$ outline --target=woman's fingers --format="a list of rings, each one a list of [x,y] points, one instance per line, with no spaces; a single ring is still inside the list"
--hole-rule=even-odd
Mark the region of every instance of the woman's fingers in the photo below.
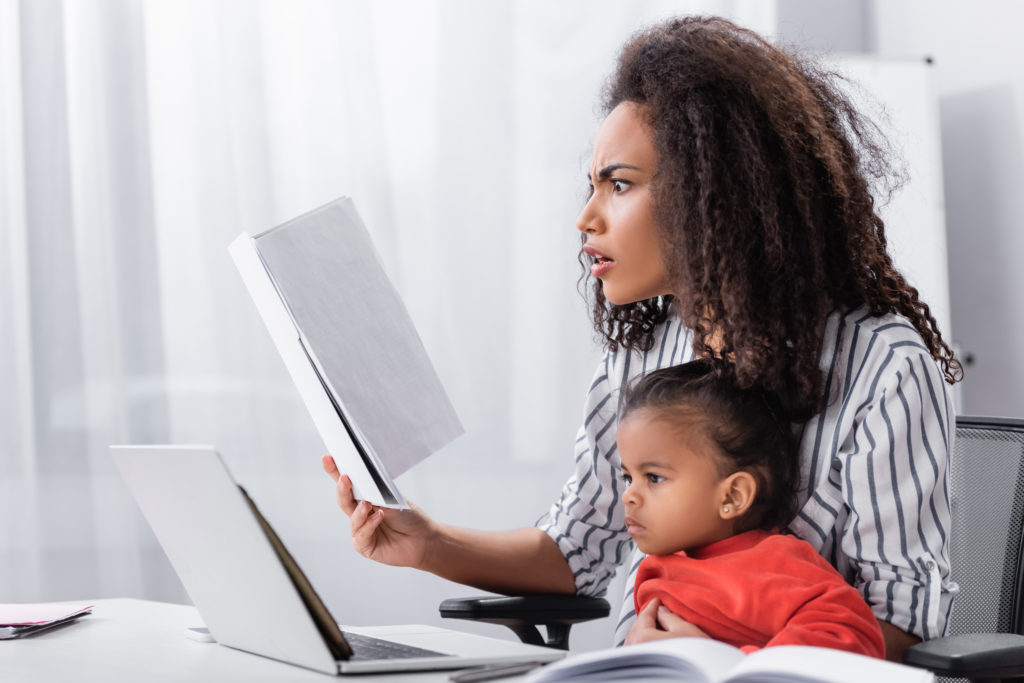
[[[324,470],[336,483],[336,492],[337,502],[346,515],[351,517],[356,508],[357,502],[353,496],[351,479],[346,475],[340,473],[332,456],[326,454],[322,459],[322,466]]]
[[[354,497],[351,479],[346,475],[340,475],[337,481],[337,499],[340,506],[346,515],[352,515],[358,503]]]
[[[363,556],[383,563],[404,566],[415,566],[421,561],[430,527],[430,521],[421,510],[410,503],[410,510],[389,510],[355,499],[351,478],[339,471],[333,457],[327,455],[322,458],[322,468],[336,483],[336,497],[338,505],[349,518],[352,543],[355,550]]]
[[[369,503],[363,501],[356,506],[350,517],[350,524],[353,546],[357,552],[367,557],[371,557],[376,547],[377,539],[376,533],[383,519],[382,512],[373,508]]]
[[[362,501],[355,505],[353,510],[349,513],[350,519],[350,529],[354,537],[367,522],[372,512],[372,507],[367,501]]]
[[[322,457],[322,466],[325,472],[336,481],[338,480],[340,473],[332,456],[328,454]]]

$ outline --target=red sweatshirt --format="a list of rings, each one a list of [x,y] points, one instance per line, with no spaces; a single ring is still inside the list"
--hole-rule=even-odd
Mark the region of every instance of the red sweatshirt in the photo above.
[[[774,645],[808,645],[837,649],[884,658],[884,644],[877,620],[861,595],[820,555],[805,541],[792,536],[759,531],[750,531],[703,547],[688,555],[683,552],[667,556],[649,556],[643,560],[636,577],[635,603],[638,612],[654,598],[659,598],[670,611],[701,629],[712,638],[735,646],[747,652]]]

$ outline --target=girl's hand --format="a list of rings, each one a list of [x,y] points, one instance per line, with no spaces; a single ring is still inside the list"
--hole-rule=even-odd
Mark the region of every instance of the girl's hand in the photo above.
[[[340,473],[332,456],[327,455],[322,458],[323,469],[335,481],[338,506],[349,517],[353,548],[365,557],[385,564],[422,568],[425,564],[426,550],[429,546],[429,540],[434,532],[434,525],[431,519],[417,507],[411,504],[410,510],[398,510],[387,508],[377,508],[366,501],[355,501],[350,478]]]
[[[663,606],[658,599],[654,599],[639,613],[625,640],[626,645],[655,640],[679,637],[699,637],[708,638],[709,636],[696,626],[676,615]]]

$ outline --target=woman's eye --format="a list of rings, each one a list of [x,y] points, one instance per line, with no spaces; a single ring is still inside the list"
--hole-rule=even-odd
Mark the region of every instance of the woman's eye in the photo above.
[[[611,182],[615,192],[623,192],[628,188],[629,184],[628,182],[621,180],[612,180]]]

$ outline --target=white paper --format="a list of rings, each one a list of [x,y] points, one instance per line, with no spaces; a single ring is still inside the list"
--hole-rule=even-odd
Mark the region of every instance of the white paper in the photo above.
[[[460,435],[464,431],[396,289],[386,276],[369,236],[350,199],[343,198],[254,237],[239,236],[229,249],[329,451],[352,479],[357,498],[390,507],[408,507],[392,480]]]

